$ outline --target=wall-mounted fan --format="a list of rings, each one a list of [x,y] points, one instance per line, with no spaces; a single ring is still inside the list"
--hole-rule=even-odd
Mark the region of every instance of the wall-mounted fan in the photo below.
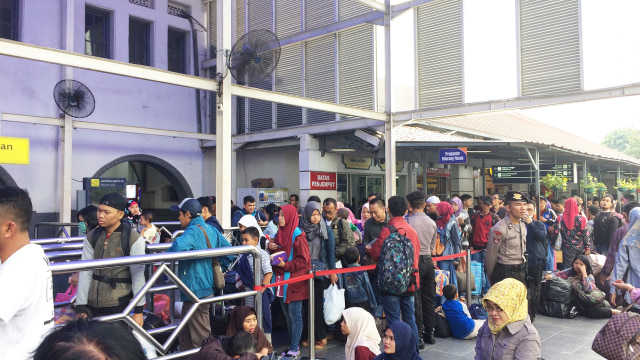
[[[250,85],[258,83],[268,78],[274,70],[278,63],[281,51],[280,42],[276,35],[270,31],[266,30],[253,30],[242,36],[233,46],[228,61],[228,67],[238,84],[246,85]]]
[[[59,82],[55,85],[53,93],[54,99],[59,109],[69,116],[76,118],[85,118],[92,114],[95,108],[95,99],[89,88],[79,81],[66,79]]]

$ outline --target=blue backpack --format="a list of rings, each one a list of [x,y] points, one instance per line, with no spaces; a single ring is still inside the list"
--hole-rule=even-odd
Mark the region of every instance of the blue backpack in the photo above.
[[[410,286],[415,283],[415,276],[413,267],[414,257],[414,250],[413,245],[409,239],[404,235],[400,234],[394,226],[387,225],[391,233],[385,240],[382,246],[376,269],[378,276],[378,286],[382,292],[398,295],[405,293]]]

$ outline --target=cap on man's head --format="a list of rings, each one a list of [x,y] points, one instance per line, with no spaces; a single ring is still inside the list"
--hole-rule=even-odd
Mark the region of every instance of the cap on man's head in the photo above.
[[[109,193],[105,195],[100,199],[99,205],[105,205],[113,208],[119,211],[125,211],[127,206],[127,202],[125,198],[121,195],[117,193]]]
[[[169,208],[173,211],[177,211],[188,212],[193,216],[200,215],[202,211],[202,207],[199,201],[195,199],[191,198],[186,198],[178,205],[173,205]]]
[[[515,191],[511,190],[507,192],[505,198],[505,203],[508,204],[511,202],[518,201],[525,202],[525,203],[529,201],[528,197],[523,193],[519,191]]]
[[[424,200],[426,199],[426,195],[423,191],[417,190],[406,195],[406,200],[409,202],[417,200]]]
[[[489,205],[493,205],[493,197],[491,196],[486,196],[482,197],[482,203],[485,203]]]
[[[429,197],[426,201],[427,203],[431,203],[436,204],[440,203],[440,199],[436,196],[433,196]]]

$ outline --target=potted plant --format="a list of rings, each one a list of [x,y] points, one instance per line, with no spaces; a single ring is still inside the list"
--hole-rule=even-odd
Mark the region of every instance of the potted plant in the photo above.
[[[547,175],[541,179],[541,183],[549,190],[546,190],[544,195],[548,197],[553,195],[553,191],[563,191],[563,192],[567,190],[567,179],[560,175],[555,174],[547,173]]]
[[[635,190],[637,185],[637,180],[631,179],[619,179],[618,182],[618,187],[613,187],[616,188],[619,192],[624,192],[628,190]]]
[[[584,179],[580,181],[580,187],[584,189],[585,192],[589,194],[594,193],[596,188],[596,184],[598,184],[597,178],[594,177],[589,173],[588,172],[586,182]]]

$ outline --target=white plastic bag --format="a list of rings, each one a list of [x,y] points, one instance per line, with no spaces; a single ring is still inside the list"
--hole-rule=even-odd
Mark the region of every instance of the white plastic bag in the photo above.
[[[330,325],[335,323],[341,319],[343,310],[345,309],[345,304],[344,289],[339,289],[336,284],[332,284],[325,292],[324,311],[324,317],[326,324]]]
[[[134,331],[133,334],[140,344],[147,359],[153,359],[158,357],[155,347],[141,335],[140,335]]]

